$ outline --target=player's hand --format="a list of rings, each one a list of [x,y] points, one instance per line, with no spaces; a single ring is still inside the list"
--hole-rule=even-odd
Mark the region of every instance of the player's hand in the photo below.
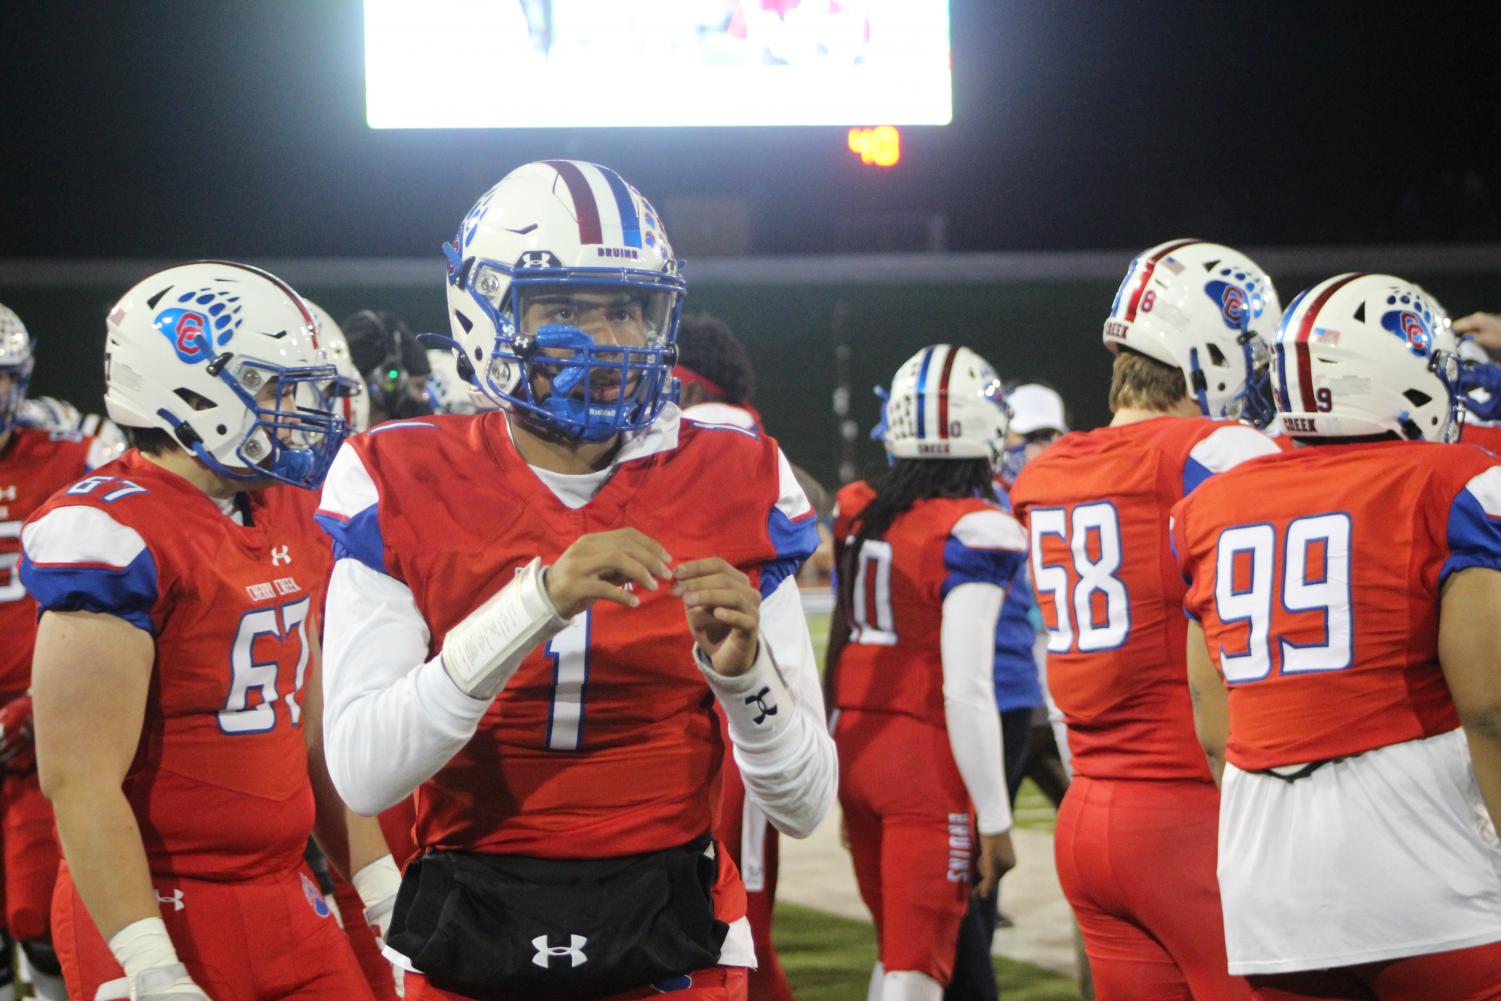
[[[15,772],[27,772],[35,767],[32,700],[30,694],[23,694],[0,707],[0,764],[5,770]]]
[[[670,556],[660,544],[632,527],[581,536],[547,569],[546,591],[560,617],[568,619],[589,608],[598,600],[611,601],[626,607],[636,607],[641,599],[622,585],[632,583],[647,590],[658,590],[658,579],[671,580]]]
[[[148,969],[136,975],[130,986],[130,1001],[210,1001],[206,992],[195,983],[181,962],[167,966]]]
[[[1479,345],[1488,349],[1501,349],[1501,316],[1484,312],[1476,312],[1453,321],[1452,330],[1456,336],[1472,336]]]
[[[755,661],[759,639],[759,618],[760,594],[746,575],[722,559],[715,557],[685,562],[674,569],[673,593],[683,598],[690,629],[700,649],[708,656],[715,671],[724,676],[736,676],[748,671]]]
[[[990,835],[983,834],[979,835],[979,854],[978,865],[980,878],[975,890],[976,895],[983,899],[993,898],[998,884],[1002,876],[1016,866],[1016,860],[1010,832]]]
[[[1458,386],[1460,390],[1459,400],[1462,405],[1482,419],[1491,420],[1501,418],[1501,367],[1487,363],[1470,363],[1462,366],[1459,371]],[[1487,397],[1482,403],[1468,394],[1475,389],[1485,390]]]

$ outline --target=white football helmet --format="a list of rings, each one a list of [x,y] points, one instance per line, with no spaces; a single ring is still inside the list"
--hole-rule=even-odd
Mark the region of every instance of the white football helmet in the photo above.
[[[527,164],[511,172],[481,197],[462,221],[454,243],[444,247],[448,260],[448,301],[453,337],[475,371],[480,391],[539,430],[575,440],[604,440],[617,433],[646,427],[677,393],[672,375],[677,325],[685,286],[656,210],[613,170],[585,162],[550,160]],[[543,307],[578,292],[619,298],[620,323],[630,322],[630,335],[597,342],[592,332],[618,321],[602,319],[606,307],[587,306],[590,331],[576,325],[578,312]],[[524,329],[521,318],[531,304],[545,317],[534,329]]]
[[[1174,240],[1152,247],[1133,260],[1118,290],[1103,329],[1103,341],[1113,353],[1120,345],[1182,370],[1191,394],[1206,417],[1240,417],[1262,426],[1273,416],[1267,382],[1269,346],[1282,312],[1271,278],[1249,257],[1224,245],[1194,240]]]
[[[247,265],[218,261],[202,261],[170,267],[147,278],[128,291],[108,314],[105,359],[106,403],[110,417],[125,427],[163,429],[214,473],[239,480],[273,479],[308,488],[319,485],[345,433],[345,423],[330,411],[325,393],[338,371],[318,345],[317,322],[303,300],[279,278]]]
[[[1008,417],[1000,379],[989,363],[967,347],[939,344],[924,347],[901,366],[893,378],[884,406],[882,441],[892,459],[984,459],[999,473],[1004,451]]]
[[[340,325],[321,305],[304,298],[318,325],[319,345],[338,370],[338,376],[327,390],[332,408],[344,420],[350,434],[363,432],[370,427],[369,400],[364,381],[353,362],[348,343]]]
[[[21,320],[11,309],[0,304],[0,373],[9,376],[8,385],[0,391],[0,435],[9,430],[26,395],[34,364],[34,343]]]
[[[1459,428],[1456,389],[1459,367],[1455,341],[1434,302],[1416,285],[1391,275],[1347,273],[1330,278],[1301,293],[1291,304],[1276,334],[1273,356],[1273,376],[1284,433],[1299,438],[1350,437],[1395,434],[1404,439],[1448,442],[1457,439]]]

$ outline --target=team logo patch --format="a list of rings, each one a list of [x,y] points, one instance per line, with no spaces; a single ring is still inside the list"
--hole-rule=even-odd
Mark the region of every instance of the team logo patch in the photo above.
[[[177,295],[177,305],[158,312],[153,323],[172,343],[180,359],[190,363],[206,360],[215,347],[223,347],[231,341],[241,322],[242,305],[239,296],[231,292],[212,288],[204,288]]]
[[[1215,280],[1205,284],[1205,292],[1219,307],[1222,319],[1230,329],[1240,331],[1245,330],[1249,320],[1250,302],[1246,288],[1228,282]]]
[[[514,268],[521,269],[560,268],[562,263],[557,256],[546,250],[534,250],[525,252],[515,261]]]
[[[1385,312],[1381,319],[1382,327],[1406,341],[1411,351],[1419,357],[1425,357],[1430,353],[1432,345],[1432,335],[1423,317],[1410,309],[1398,309]]]
[[[304,895],[315,914],[320,918],[326,918],[330,916],[330,909],[318,886],[304,872],[299,874]]]

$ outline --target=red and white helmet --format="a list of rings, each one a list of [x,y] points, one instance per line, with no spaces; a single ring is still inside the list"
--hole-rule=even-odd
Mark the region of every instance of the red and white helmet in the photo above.
[[[321,305],[304,298],[318,325],[319,345],[336,367],[338,375],[328,392],[331,406],[344,420],[351,434],[363,432],[370,427],[369,400],[364,380],[353,362],[347,339],[338,322]]]
[[[1262,268],[1244,254],[1220,244],[1182,238],[1157,245],[1134,258],[1119,288],[1103,329],[1103,342],[1114,352],[1120,345],[1182,370],[1191,395],[1207,417],[1244,417],[1260,424],[1270,418],[1269,402],[1262,405],[1269,345],[1282,311],[1274,286]]]
[[[1443,321],[1442,308],[1416,285],[1391,275],[1348,273],[1329,278],[1300,294],[1289,307],[1276,335],[1273,354],[1275,394],[1284,432],[1297,438],[1352,437],[1393,434],[1407,440],[1454,441],[1459,431],[1456,385],[1459,367],[1454,336]]]
[[[343,437],[344,422],[328,410],[325,393],[338,372],[318,346],[317,321],[297,293],[275,276],[246,265],[220,261],[203,261],[169,267],[131,287],[108,314],[105,359],[106,403],[110,417],[124,427],[163,429],[214,473],[237,480],[273,479],[308,488],[320,483]]]
[[[647,426],[677,393],[672,375],[677,325],[685,286],[657,212],[641,194],[610,168],[578,161],[550,160],[527,164],[512,171],[481,197],[462,221],[454,243],[444,247],[449,262],[447,294],[453,338],[472,365],[480,391],[511,412],[569,438],[595,441]],[[551,298],[570,291],[626,292],[640,308],[646,342],[637,348],[597,343],[582,329],[563,323],[523,333],[520,322],[526,297]],[[608,376],[628,389],[617,394],[595,392],[596,381]]]
[[[893,378],[884,408],[882,440],[890,457],[901,459],[986,459],[997,472],[1002,460],[1009,416],[999,376],[986,360],[967,347],[936,343],[920,350],[900,367]]]

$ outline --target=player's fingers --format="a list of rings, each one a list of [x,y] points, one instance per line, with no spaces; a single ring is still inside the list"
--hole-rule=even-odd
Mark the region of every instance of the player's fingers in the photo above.
[[[759,597],[754,591],[747,588],[730,586],[728,587],[697,587],[684,593],[682,597],[687,607],[721,607],[735,610],[749,614],[757,611],[759,607]]]
[[[583,583],[580,589],[583,600],[590,603],[601,600],[608,601],[630,608],[638,607],[640,600],[639,596],[630,591],[601,580],[590,580]]]
[[[726,607],[715,607],[712,614],[715,620],[747,634],[754,634],[760,625],[757,617]]]
[[[673,571],[674,578],[680,581],[715,574],[726,574],[742,582],[748,582],[748,576],[721,558],[711,557],[682,562]]]
[[[659,586],[658,580],[650,564],[634,553],[621,550],[601,555],[595,562],[592,576],[614,583],[632,581],[649,590],[657,590]]]
[[[601,537],[611,537],[615,544],[637,549],[657,561],[667,564],[671,563],[672,557],[664,547],[652,537],[634,528],[626,528],[605,534]]]
[[[700,592],[708,590],[735,590],[759,597],[755,588],[751,587],[746,576],[737,573],[712,572],[686,577],[678,577],[674,582],[673,593],[683,595],[693,592]]]
[[[663,579],[671,579],[670,558],[662,547],[648,538],[637,533],[638,537],[622,537],[608,542],[601,536],[599,545],[590,551],[590,562],[597,566],[606,565],[616,557],[628,557],[641,563],[654,576]]]

